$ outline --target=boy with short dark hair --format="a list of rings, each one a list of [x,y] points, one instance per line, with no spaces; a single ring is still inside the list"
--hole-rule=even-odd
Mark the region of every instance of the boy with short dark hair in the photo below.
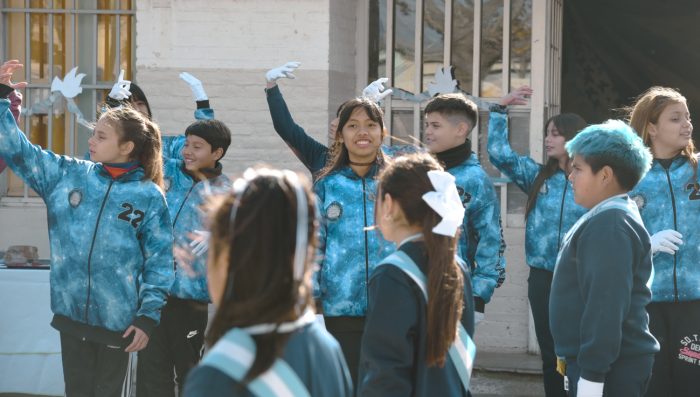
[[[659,344],[649,331],[646,305],[652,300],[648,284],[652,271],[650,238],[643,224],[636,204],[629,198],[628,193],[649,169],[653,157],[641,140],[628,125],[618,120],[611,120],[606,123],[587,127],[565,146],[572,160],[572,171],[569,178],[573,185],[575,202],[589,210],[571,229],[564,238],[555,269],[550,300],[550,325],[557,355],[564,358],[570,396],[643,396],[650,377],[655,352],[659,351]]]
[[[505,259],[503,255],[505,250],[500,214],[500,206],[493,183],[481,166],[476,156],[472,151],[469,136],[477,121],[477,106],[463,94],[440,94],[429,101],[425,109],[425,121],[424,142],[428,149],[445,166],[445,170],[456,177],[456,184],[466,210],[458,243],[458,255],[472,267],[471,279],[474,295],[475,321],[476,325],[484,318],[485,304],[489,302],[495,289],[502,284],[505,278]]]
[[[214,119],[196,121],[186,128],[184,146],[179,157],[164,161],[164,179],[166,190],[166,199],[173,225],[175,258],[175,280],[169,292],[167,303],[162,310],[161,323],[152,333],[150,343],[139,355],[137,381],[137,396],[174,396],[175,384],[173,374],[173,367],[180,394],[187,374],[200,360],[205,330],[207,325],[209,296],[206,278],[206,234],[200,209],[210,192],[228,189],[231,184],[229,178],[222,173],[221,161],[231,143],[231,132],[223,122]]]

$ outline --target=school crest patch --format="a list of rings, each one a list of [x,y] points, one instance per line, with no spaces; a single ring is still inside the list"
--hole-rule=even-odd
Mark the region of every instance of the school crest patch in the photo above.
[[[463,205],[466,209],[472,197],[470,193],[466,192],[462,187],[458,186],[457,189],[459,195]]]
[[[68,199],[69,203],[72,208],[77,208],[75,207],[79,206],[82,201],[82,192],[78,189],[73,189],[68,195]]]
[[[333,201],[326,209],[325,214],[326,218],[332,221],[334,221],[338,219],[342,216],[343,209],[341,205],[341,204],[336,201]]]

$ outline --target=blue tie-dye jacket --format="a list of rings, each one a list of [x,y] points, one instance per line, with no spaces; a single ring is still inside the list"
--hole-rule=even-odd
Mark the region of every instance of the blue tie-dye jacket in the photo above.
[[[163,192],[152,182],[143,180],[144,172],[142,168],[137,168],[115,179],[111,177],[101,164],[54,154],[30,143],[17,126],[9,109],[9,100],[0,100],[0,152],[14,172],[42,197],[46,203],[51,253],[51,308],[54,313],[83,331],[97,327],[113,332],[122,332],[132,324],[142,327],[156,325],[160,318],[160,310],[173,281],[172,228]]]
[[[457,188],[465,208],[465,214],[461,228],[458,244],[458,253],[472,268],[471,279],[474,296],[482,299],[485,304],[489,302],[495,289],[505,281],[505,259],[504,254],[505,248],[500,213],[500,206],[493,183],[481,166],[473,152],[464,162],[446,170],[455,177]]]
[[[315,295],[322,300],[324,316],[365,316],[367,307],[367,285],[369,277],[380,260],[395,250],[395,245],[383,239],[379,230],[365,231],[365,227],[374,225],[377,164],[363,177],[359,177],[349,166],[340,169],[317,181],[314,186],[322,218],[320,230],[320,248],[321,258],[319,271],[315,275]]]
[[[164,162],[170,159],[181,159],[182,157],[181,153],[186,141],[186,136],[184,135],[162,135],[162,153]],[[200,103],[205,101],[196,102],[198,106],[194,113],[195,120],[209,120],[215,118],[215,114],[213,109],[208,107],[200,107]],[[208,101],[206,101],[207,105]]]
[[[653,256],[654,273],[652,287],[652,301],[657,302],[689,301],[700,299],[700,232],[697,226],[700,221],[700,191],[693,186],[699,180],[693,179],[694,169],[685,157],[678,156],[671,164],[667,171],[656,159],[647,174],[629,194],[638,206],[646,228],[651,235],[663,230],[672,229],[682,234],[683,243],[675,255],[660,252]]]
[[[165,162],[164,169],[164,179],[166,191],[166,198],[171,219],[173,223],[174,245],[176,250],[181,249],[188,251],[194,232],[206,230],[203,217],[202,206],[210,195],[226,191],[232,186],[229,178],[223,174],[205,180],[197,181],[189,174],[184,171],[184,164],[182,160],[170,159]],[[170,295],[180,298],[205,302],[209,301],[206,277],[206,261],[207,253],[189,258],[185,262],[177,261],[175,272],[175,280],[170,290]]]
[[[550,271],[554,270],[561,241],[565,234],[587,210],[575,203],[573,196],[573,189],[564,172],[560,168],[556,173],[545,180],[540,189],[535,206],[529,213],[526,223],[525,243],[526,261],[529,266]],[[536,178],[543,166],[527,156],[521,156],[513,151],[508,140],[508,122],[506,114],[491,111],[489,121],[488,144],[487,146],[490,162],[504,174],[524,192],[528,195]]]

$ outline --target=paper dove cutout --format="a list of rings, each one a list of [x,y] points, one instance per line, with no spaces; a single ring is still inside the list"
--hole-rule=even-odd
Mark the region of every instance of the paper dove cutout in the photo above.
[[[25,107],[22,111],[22,116],[30,116],[34,114],[47,114],[53,110],[54,115],[58,115],[62,113],[62,106],[56,106],[61,104],[61,97],[65,98],[67,110],[76,115],[76,121],[80,124],[91,130],[93,128],[92,123],[85,119],[82,113],[73,98],[84,91],[80,86],[82,79],[87,75],[83,73],[76,74],[78,67],[75,67],[66,74],[63,80],[55,76],[51,85],[51,94],[46,98],[33,103],[30,107]]]
[[[457,81],[453,77],[452,72],[452,68],[453,67],[449,66],[446,72],[444,67],[439,68],[436,72],[434,78],[436,80],[428,84],[428,91],[431,97],[432,97],[438,94],[447,93],[454,93],[457,89]]]
[[[81,81],[87,74],[81,73],[76,75],[78,67],[74,67],[65,76],[63,80],[55,76],[51,85],[51,92],[59,91],[66,99],[74,98],[75,97],[82,92],[82,87],[80,87]]]
[[[439,94],[457,93],[461,93],[467,98],[475,103],[480,110],[489,110],[490,106],[495,103],[482,100],[459,88],[457,81],[453,77],[453,68],[451,65],[446,68],[441,68],[437,70],[433,82],[428,84],[428,90],[417,95],[402,89],[394,87],[390,88],[393,90],[392,97],[398,99],[404,100],[416,103],[421,103],[426,101]]]
[[[434,233],[454,238],[463,220],[465,210],[455,184],[455,177],[444,171],[437,171],[433,170],[428,172],[428,176],[435,191],[431,191],[424,194],[422,198],[433,210],[439,214],[442,219],[432,230]]]
[[[363,89],[362,93],[362,97],[366,97],[376,103],[378,103],[393,92],[391,89],[385,89],[384,84],[388,82],[389,79],[385,77],[376,80]]]

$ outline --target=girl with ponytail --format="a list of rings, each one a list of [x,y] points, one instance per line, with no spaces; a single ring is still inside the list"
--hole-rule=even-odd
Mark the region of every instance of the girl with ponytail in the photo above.
[[[211,236],[208,260],[208,287],[212,301],[217,308],[206,337],[209,349],[199,366],[189,373],[184,392],[185,397],[250,396],[292,396],[352,397],[352,382],[338,342],[315,319],[311,282],[312,264],[317,241],[318,222],[315,216],[315,198],[306,179],[291,171],[260,168],[248,170],[233,183],[233,192],[214,198],[209,217]]]
[[[132,109],[111,109],[100,117],[89,140],[91,162],[55,154],[32,144],[18,127],[11,113],[9,100],[0,97],[0,157],[5,158],[10,168],[46,202],[51,252],[51,308],[54,314],[51,325],[60,332],[62,361],[66,395],[123,396],[129,364],[129,353],[141,350],[148,344],[150,332],[160,321],[160,311],[173,280],[172,227],[162,189],[162,170],[160,133],[157,126]]]
[[[375,214],[376,224],[385,238],[397,244],[398,250],[380,263],[369,279],[369,302],[364,334],[362,341],[358,395],[387,396],[467,395],[470,367],[469,361],[473,359],[474,348],[470,336],[474,329],[465,329],[465,325],[473,323],[474,310],[469,271],[456,257],[456,235],[465,213],[452,176],[444,171],[433,157],[427,154],[416,154],[398,158],[387,166],[378,177],[377,199]]]

